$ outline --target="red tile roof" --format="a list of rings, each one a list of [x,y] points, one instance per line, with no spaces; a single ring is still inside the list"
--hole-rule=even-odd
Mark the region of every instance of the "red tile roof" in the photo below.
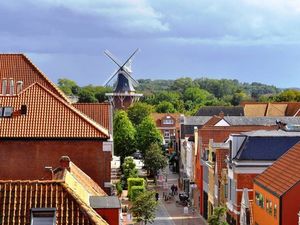
[[[73,106],[82,112],[87,115],[92,119],[107,129],[110,130],[112,129],[110,123],[110,118],[112,118],[111,104],[109,103],[76,103],[71,105],[73,105]]]
[[[271,166],[262,173],[255,178],[254,182],[277,196],[281,196],[286,192],[292,187],[300,181],[300,161],[295,159],[300,159],[300,142],[295,145],[286,153],[282,156]]]
[[[8,79],[12,78],[16,84],[17,81],[23,81],[23,88],[26,88],[34,83],[38,82],[39,83],[58,96],[68,102],[69,101],[63,92],[53,83],[23,54],[0,54],[0,77],[1,83],[3,78],[7,78]],[[2,94],[2,85],[0,85],[0,90],[1,88],[0,94]]]
[[[15,96],[0,96],[0,104],[7,107],[11,106],[14,107],[14,116],[11,118],[0,118],[1,127],[0,130],[0,137],[3,138],[109,138],[108,130],[92,120],[87,116],[59,97],[38,83],[34,83]],[[20,115],[21,105],[27,105],[27,115]]]
[[[106,196],[105,192],[74,164],[70,161],[69,157],[64,157],[69,163],[54,170],[53,180],[18,180],[14,181],[10,180],[0,180],[0,208],[2,224],[29,224],[31,219],[30,216],[30,210],[33,208],[56,208],[56,224],[59,225],[69,224],[98,225],[107,225],[108,223],[89,205],[89,196]]]

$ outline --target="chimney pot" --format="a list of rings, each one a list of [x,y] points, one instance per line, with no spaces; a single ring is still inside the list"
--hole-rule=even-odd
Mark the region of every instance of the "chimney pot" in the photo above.
[[[70,160],[69,156],[63,156],[60,158],[60,162],[59,160],[61,168],[64,168],[69,169],[70,167]]]
[[[14,89],[14,80],[15,79],[11,78],[9,80],[9,93],[12,97],[13,96],[15,92]]]
[[[17,94],[18,94],[22,91],[23,87],[23,81],[17,81],[16,86],[17,84]]]
[[[7,93],[7,78],[3,78],[2,81],[2,95],[6,95]]]

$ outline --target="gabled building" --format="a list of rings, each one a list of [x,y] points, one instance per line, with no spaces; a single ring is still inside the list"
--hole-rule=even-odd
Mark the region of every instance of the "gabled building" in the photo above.
[[[151,116],[153,119],[156,125],[157,129],[159,129],[162,135],[164,143],[169,146],[170,151],[173,152],[176,148],[176,146],[179,142],[179,137],[180,123],[179,118],[180,120],[180,114],[178,113],[152,113]]]
[[[264,225],[273,225],[298,224],[300,217],[299,211],[300,211],[300,169],[300,143],[298,143],[284,154],[261,174],[254,179],[253,204],[253,215],[255,224]]]
[[[227,222],[232,225],[239,224],[240,219],[242,195],[243,189],[247,188],[249,193],[249,200],[252,200],[253,182],[255,177],[263,172],[279,158],[298,142],[300,141],[300,132],[288,132],[280,130],[268,131],[259,130],[261,131],[246,132],[239,134],[231,134],[229,138],[230,150],[228,161],[228,192],[227,207],[228,211],[227,216]]]
[[[40,72],[24,55],[16,54],[8,55],[4,54],[0,55],[0,75],[2,83],[0,87],[0,157],[1,161],[0,168],[0,175],[1,179],[23,180],[34,180],[43,178],[42,168],[46,165],[51,166],[55,165],[56,159],[63,155],[69,155],[77,165],[103,188],[108,193],[110,193],[110,163],[112,156],[112,148],[111,135],[108,129],[77,109],[68,102],[63,93]],[[110,118],[103,116],[103,124],[108,127]]]
[[[222,116],[214,116],[205,123],[198,131],[198,145],[197,155],[195,161],[195,182],[197,186],[197,190],[195,194],[199,201],[199,205],[196,205],[200,210],[201,215],[208,219],[208,168],[206,165],[206,161],[208,160],[209,144],[211,142],[215,142],[219,143],[224,142],[228,139],[229,135],[233,133],[239,133],[248,131],[264,129],[268,130],[277,129],[276,118],[257,118],[253,119],[241,116],[232,116],[234,117],[220,115]],[[293,121],[297,118],[292,118],[291,121]],[[288,120],[284,122],[289,122],[288,118],[284,118]],[[298,123],[300,123],[298,119]]]
[[[46,171],[42,169],[45,175],[45,180],[0,180],[0,198],[1,224],[5,225],[20,224],[25,225],[33,224],[82,225],[106,225],[111,224],[116,225],[120,225],[120,201],[115,197],[111,196],[107,196],[105,192],[89,177],[73,163],[71,162],[69,157],[65,156],[60,158],[60,166],[54,169],[50,168]],[[115,216],[108,216],[97,209],[92,205],[103,205],[105,199],[110,199],[111,203],[115,201],[115,204],[110,206],[110,214]]]

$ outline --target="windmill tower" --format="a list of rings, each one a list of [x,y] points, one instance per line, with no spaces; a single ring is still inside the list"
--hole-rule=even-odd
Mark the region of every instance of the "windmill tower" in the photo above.
[[[144,94],[139,94],[135,92],[135,88],[138,84],[138,82],[132,77],[131,62],[133,56],[137,53],[139,49],[136,49],[130,56],[123,64],[119,63],[119,62],[116,57],[115,57],[107,50],[104,52],[106,56],[110,58],[118,67],[117,71],[112,74],[105,83],[106,87],[112,80],[116,75],[117,77],[117,81],[113,93],[106,93],[106,96],[108,96],[110,102],[111,102],[115,109],[126,109],[130,106],[135,102],[139,101],[140,97],[144,96],[142,95]]]

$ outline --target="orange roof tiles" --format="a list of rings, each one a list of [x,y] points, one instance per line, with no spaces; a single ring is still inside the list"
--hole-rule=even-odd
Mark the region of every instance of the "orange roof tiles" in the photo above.
[[[87,115],[92,119],[107,129],[110,130],[112,129],[110,123],[110,118],[112,118],[111,104],[109,103],[74,103],[73,106],[82,112]]]
[[[1,127],[0,130],[0,137],[3,138],[78,138],[109,138],[108,130],[92,120],[87,116],[76,109],[70,104],[58,97],[50,91],[38,83],[34,83],[15,96],[0,96],[0,105],[8,107],[10,106],[14,107],[14,116],[11,118],[0,118]],[[19,110],[21,109],[21,105],[27,105],[27,115],[20,115]]]
[[[282,156],[271,166],[262,173],[255,178],[254,182],[260,186],[271,192],[277,196],[281,196],[292,187],[300,181],[300,161],[295,159],[300,159],[300,142],[294,146],[286,153]]]
[[[56,208],[56,224],[61,225],[68,224],[73,225],[77,224],[88,225],[107,225],[108,223],[90,206],[89,199],[90,196],[106,196],[105,192],[88,176],[70,161],[69,157],[63,156],[61,159],[62,166],[53,170],[53,180],[18,180],[14,181],[10,180],[0,180],[0,210],[2,218],[2,224],[29,224],[31,219],[30,216],[30,210],[33,208]],[[63,163],[67,160],[67,164]]]
[[[68,99],[62,91],[43,74],[24,54],[0,54],[0,77],[1,83],[3,78],[9,79],[12,78],[16,84],[17,81],[23,81],[23,88],[26,88],[36,82],[40,83],[43,86],[61,98],[68,102],[70,101]],[[1,88],[0,94],[2,94],[2,85],[0,85],[0,90]]]

